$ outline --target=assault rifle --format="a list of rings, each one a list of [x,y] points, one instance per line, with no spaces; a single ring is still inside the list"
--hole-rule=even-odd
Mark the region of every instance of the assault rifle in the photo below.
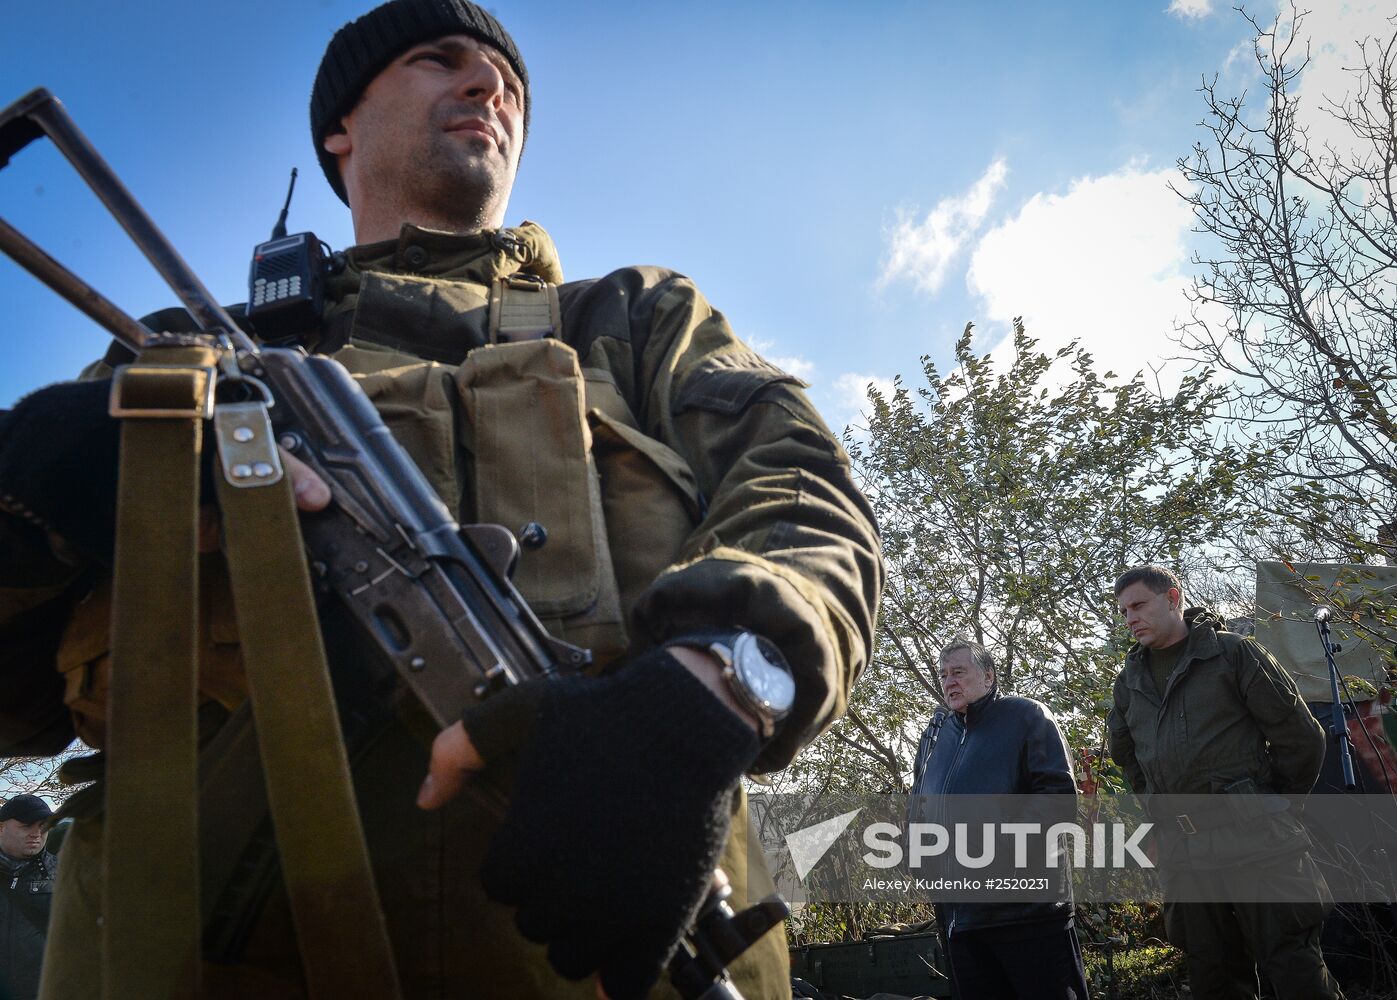
[[[307,555],[318,589],[356,626],[383,677],[397,680],[439,729],[456,721],[465,705],[512,684],[537,682],[578,670],[590,662],[590,652],[552,637],[509,579],[519,551],[513,533],[499,525],[459,526],[348,372],[333,359],[309,355],[299,347],[264,347],[253,341],[215,300],[48,91],[39,88],[0,112],[0,168],[35,138],[50,138],[178,296],[199,328],[220,350],[213,400],[252,398],[271,408],[275,442],[307,464],[329,485],[332,499],[327,510],[300,519]],[[683,997],[710,1000],[740,997],[724,971],[727,964],[788,914],[776,895],[736,914],[729,906],[727,881],[716,871],[713,888],[669,967],[670,978]],[[248,835],[227,865],[216,857],[203,865],[207,884],[211,865],[220,865],[206,913],[205,953],[213,960],[234,958],[256,912],[256,899],[277,876],[267,825],[244,800],[235,812],[254,815]],[[134,351],[156,336],[0,219],[0,249]],[[382,679],[343,686],[335,679],[343,732],[351,759],[382,717],[352,691],[381,692]],[[218,775],[253,746],[248,726],[229,723],[214,741],[226,753],[204,754],[207,794],[219,795]],[[279,458],[270,441],[255,455],[230,458],[231,442],[221,441],[224,476],[234,479],[281,474]]]

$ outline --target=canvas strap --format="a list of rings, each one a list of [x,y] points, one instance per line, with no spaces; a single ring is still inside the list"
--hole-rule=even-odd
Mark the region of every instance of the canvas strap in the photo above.
[[[282,474],[265,405],[249,403],[219,406],[215,423],[225,474],[216,476],[235,607],[273,825],[310,997],[328,1000],[351,996],[396,999],[401,993],[356,803],[308,573],[290,476]],[[276,476],[257,474],[266,466],[276,467]]]
[[[114,375],[110,413],[122,421],[113,607],[112,661],[108,727],[102,947],[103,1000],[154,1000],[199,997],[200,930],[197,783],[199,473],[203,423],[214,414],[220,441],[237,442],[239,454],[222,447],[223,473],[216,474],[240,634],[276,837],[310,997],[376,996],[396,1000],[401,994],[355,802],[308,577],[290,480],[282,474],[264,404],[213,404],[215,350],[195,337],[160,337]]]
[[[489,335],[491,343],[509,343],[558,335],[561,329],[561,310],[556,286],[530,274],[514,274],[498,278],[492,283],[489,310]]]
[[[122,421],[114,573],[113,628],[108,716],[103,918],[101,935],[105,1000],[155,1000],[198,995],[199,916],[197,838],[197,644],[199,467],[202,427],[213,401],[215,351],[205,342],[187,336],[154,337],[136,361],[115,371],[109,412]]]

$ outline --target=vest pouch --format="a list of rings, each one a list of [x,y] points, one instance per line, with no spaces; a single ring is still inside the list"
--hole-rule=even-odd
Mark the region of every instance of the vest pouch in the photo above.
[[[453,434],[455,419],[449,368],[434,362],[419,362],[364,374],[350,372],[377,410],[397,442],[404,447],[449,510],[455,511],[461,502]]]
[[[336,352],[335,357],[352,373],[396,439],[406,449],[449,510],[458,511],[462,498],[454,435],[456,421],[450,364],[467,350],[486,343],[489,287],[473,282],[371,271],[363,272],[355,301],[349,348]]]
[[[587,414],[593,438],[593,454],[600,473],[602,501],[616,577],[627,621],[639,596],[666,568],[685,559],[684,546],[703,516],[702,501],[693,472],[683,458],[663,443],[593,407]]]
[[[71,613],[56,654],[56,663],[65,683],[64,701],[71,712],[76,733],[85,744],[99,750],[105,745],[106,727],[106,709],[109,684],[111,581],[107,577],[99,587],[76,605]]]
[[[585,390],[575,350],[551,338],[479,347],[468,355],[454,376],[463,408],[462,444],[472,452],[471,514],[475,521],[500,524],[518,535],[528,525],[540,525],[547,537],[541,546],[523,548],[513,581],[548,630],[560,638],[591,649],[599,666],[625,652],[627,641],[616,579],[611,559],[601,497],[601,485],[591,451],[592,439],[585,415]]]
[[[106,719],[110,677],[112,582],[108,576],[95,590],[73,608],[57,651],[56,662],[65,682],[64,700],[73,717],[75,730],[84,743],[97,750],[106,747]],[[231,710],[240,705],[247,695],[234,609],[224,560],[220,552],[200,554],[199,689],[200,701],[214,701]]]

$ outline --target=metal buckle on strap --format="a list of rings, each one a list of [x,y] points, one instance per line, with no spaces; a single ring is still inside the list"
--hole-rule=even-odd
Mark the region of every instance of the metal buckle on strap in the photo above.
[[[109,414],[116,418],[191,419],[208,420],[213,416],[217,367],[136,363],[118,367],[114,372],[109,400]]]
[[[282,479],[283,469],[266,404],[260,401],[235,403],[221,402],[214,415],[214,433],[225,478],[235,488],[257,487],[275,484]]]
[[[561,313],[556,287],[535,274],[516,273],[497,278],[491,288],[489,311],[489,335],[492,343],[509,343],[555,336],[561,328]]]
[[[1187,813],[1174,816],[1176,824],[1181,832],[1186,835],[1193,835],[1199,832]]]

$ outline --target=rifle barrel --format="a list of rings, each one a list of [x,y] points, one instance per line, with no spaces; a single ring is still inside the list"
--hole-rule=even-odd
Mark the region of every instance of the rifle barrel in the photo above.
[[[0,217],[0,250],[10,257],[71,304],[107,330],[119,341],[134,352],[139,351],[152,331],[131,317]]]

